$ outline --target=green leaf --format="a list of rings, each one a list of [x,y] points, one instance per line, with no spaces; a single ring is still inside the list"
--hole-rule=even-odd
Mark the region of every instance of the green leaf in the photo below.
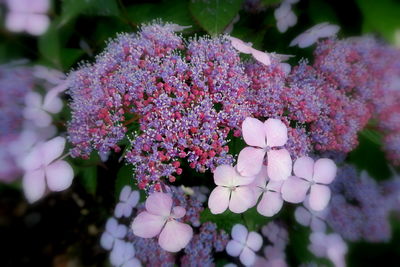
[[[282,0],[261,0],[261,2],[265,5],[274,5],[282,2]]]
[[[64,48],[63,48],[61,52],[61,60],[63,68],[64,69],[66,70],[71,68],[80,58],[85,52],[84,51],[80,49]]]
[[[338,19],[334,10],[330,4],[324,1],[314,0],[310,0],[308,7],[308,10],[311,20],[316,24],[324,22],[329,22],[334,24],[338,24]]]
[[[242,5],[243,0],[210,0],[206,1],[202,0],[192,0],[189,5],[190,10],[192,15],[202,28],[212,35],[221,33],[234,18],[238,13]]]
[[[363,22],[363,32],[365,33],[376,32],[380,34],[387,40],[391,42],[395,42],[395,31],[400,28],[400,22],[399,18],[400,10],[400,2],[396,0],[356,0],[357,3],[362,13],[364,21]]]
[[[128,165],[124,165],[124,166],[120,168],[117,174],[117,178],[115,182],[115,194],[116,198],[118,198],[122,189],[125,185],[130,185],[133,189],[134,187],[133,171],[132,166]]]
[[[93,166],[89,167],[86,167],[82,169],[81,182],[82,184],[89,193],[94,194],[96,193],[97,185],[97,166]]]
[[[200,218],[201,223],[207,222],[211,222],[216,223],[219,229],[223,229],[228,233],[230,233],[233,226],[238,223],[243,224],[245,224],[240,214],[235,214],[228,210],[221,214],[212,214],[209,208],[207,208],[201,213]]]
[[[272,219],[270,217],[266,217],[258,213],[256,207],[254,207],[250,209],[243,213],[243,217],[245,221],[245,225],[246,225],[249,231],[258,231]]]
[[[60,52],[61,50],[59,36],[58,22],[56,19],[50,26],[46,33],[40,37],[39,36],[38,43],[38,48],[42,58],[45,63],[49,65],[58,69],[61,69],[61,61]]]

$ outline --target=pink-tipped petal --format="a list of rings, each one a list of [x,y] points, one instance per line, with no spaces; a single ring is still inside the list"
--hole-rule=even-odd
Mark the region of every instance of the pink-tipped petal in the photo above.
[[[232,181],[237,174],[235,168],[229,165],[219,165],[214,171],[214,181],[216,185],[221,186],[229,186],[233,185]]]
[[[269,55],[267,53],[254,49],[252,49],[251,53],[254,58],[255,59],[259,62],[263,64],[264,65],[269,66],[271,64],[271,60]]]
[[[159,234],[166,221],[164,217],[156,215],[154,215],[145,211],[140,213],[139,213],[133,221],[131,228],[132,228],[134,234],[140,237],[145,238],[150,238],[155,236]]]
[[[272,147],[278,146],[282,146],[286,144],[288,138],[287,131],[287,127],[282,121],[278,119],[274,119],[270,118],[264,122],[265,132],[266,134],[267,146]]]
[[[256,252],[257,251],[261,249],[263,242],[262,236],[256,232],[250,232],[248,235],[246,243],[246,245],[254,251]]]
[[[27,199],[30,203],[32,203],[38,200],[44,195],[45,191],[45,174],[43,170],[41,169],[37,169],[39,170],[30,171],[26,172],[24,176],[23,177],[22,184],[25,195]]]
[[[229,208],[232,212],[237,213],[241,213],[245,211],[251,206],[254,201],[254,197],[253,192],[250,187],[244,186],[237,187],[237,188],[231,192],[231,198],[229,204]]]
[[[331,193],[330,188],[324,185],[314,184],[311,187],[309,203],[310,203],[311,210],[312,209],[316,211],[322,211],[328,205],[331,195]]]
[[[54,162],[47,166],[45,170],[46,172],[46,176],[49,189],[53,191],[62,191],[68,188],[69,188],[72,183],[72,182],[74,175],[72,167],[65,161],[61,160]]]
[[[247,228],[244,225],[240,224],[235,224],[232,228],[231,233],[232,239],[237,241],[243,244],[245,244],[246,240],[247,240],[248,232]]]
[[[239,242],[235,240],[230,240],[227,245],[226,248],[227,254],[231,256],[235,257],[239,256],[242,251],[244,247],[244,244]]]
[[[298,223],[304,226],[309,226],[311,222],[312,216],[310,212],[306,209],[304,207],[300,206],[301,207],[297,207],[295,211],[295,218]]]
[[[240,260],[242,264],[246,266],[250,266],[254,264],[256,259],[256,255],[255,254],[250,248],[246,247],[244,247],[244,248],[240,255]]]
[[[49,164],[56,159],[61,156],[65,147],[66,139],[62,137],[56,137],[46,142],[42,145],[42,149],[41,151],[43,159],[41,160],[47,165]]]
[[[219,214],[222,213],[228,208],[230,195],[230,191],[229,189],[225,187],[217,186],[211,193],[209,197],[208,204],[209,210],[210,208],[211,213],[215,214]]]
[[[295,175],[295,176],[306,179],[306,180],[311,181],[313,180],[314,166],[314,160],[311,158],[307,156],[305,156],[298,158],[295,162],[293,167],[293,171]]]
[[[267,168],[268,172],[268,175],[271,180],[277,181],[281,181],[285,180],[291,175],[292,169],[292,161],[290,155],[290,153],[285,149],[281,149],[279,150],[271,150],[267,152],[268,164]]]
[[[242,176],[254,176],[258,174],[261,170],[262,167],[265,154],[265,151],[262,149],[251,147],[246,147],[240,151],[238,158],[237,169],[238,173]]]
[[[247,117],[243,122],[242,127],[242,131],[243,137],[246,143],[247,144],[251,146],[261,147],[262,148],[266,147],[266,136],[263,123],[257,119],[249,117]]]
[[[257,211],[262,215],[264,216],[271,217],[278,213],[281,209],[283,205],[283,200],[280,194],[275,192],[267,191],[268,192],[264,193],[262,198],[257,207]]]
[[[193,234],[193,230],[189,225],[172,220],[172,221],[167,222],[159,237],[158,242],[161,247],[165,250],[169,252],[177,252],[185,247],[189,242],[192,238]]]
[[[325,158],[321,158],[316,161],[314,167],[314,173],[313,180],[318,183],[326,184],[330,184],[334,179],[336,175],[337,169],[336,164],[330,159]]]
[[[290,176],[284,183],[281,190],[282,194],[282,197],[285,201],[293,203],[299,203],[305,200],[307,192],[310,186],[309,182],[294,176]]]
[[[149,213],[151,213],[155,215],[167,217],[171,214],[172,203],[172,199],[170,195],[166,193],[157,192],[153,192],[147,199],[145,203],[146,209]]]
[[[185,214],[186,212],[185,208],[181,207],[182,206],[177,206],[172,209],[172,216],[176,219],[182,218]]]

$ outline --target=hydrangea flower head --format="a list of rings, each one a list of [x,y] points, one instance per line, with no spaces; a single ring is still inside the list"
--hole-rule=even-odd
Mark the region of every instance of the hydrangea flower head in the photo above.
[[[186,211],[185,209],[179,206],[172,208],[172,197],[168,194],[159,192],[155,192],[148,197],[145,204],[147,210],[138,214],[135,218],[131,226],[134,234],[143,238],[151,238],[157,236],[159,233],[158,244],[165,250],[171,252],[176,252],[187,246],[193,235],[193,230],[189,225],[176,221],[185,215]]]

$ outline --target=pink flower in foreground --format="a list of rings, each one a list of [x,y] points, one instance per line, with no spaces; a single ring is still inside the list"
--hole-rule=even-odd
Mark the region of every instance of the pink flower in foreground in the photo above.
[[[159,233],[158,243],[163,249],[169,252],[176,252],[187,246],[193,235],[193,230],[189,225],[179,222],[176,219],[182,218],[185,214],[186,210],[179,206],[172,208],[172,199],[170,195],[165,193],[155,192],[148,197],[145,203],[146,210],[137,215],[132,224],[133,233],[138,236],[144,238],[151,238],[157,236]]]
[[[287,129],[286,125],[278,119],[268,119],[263,123],[257,119],[248,117],[244,121],[242,125],[243,138],[249,147],[245,147],[239,154],[237,168],[238,172],[243,176],[253,176],[258,174],[261,170],[264,160],[265,154],[267,154],[267,159],[268,163],[267,170],[268,176],[271,180],[280,181],[285,180],[290,176],[292,169],[292,161],[289,152],[285,149],[274,149],[272,148],[284,146],[288,140]]]
[[[278,213],[281,209],[283,205],[283,200],[280,192],[283,181],[269,181],[267,171],[267,167],[263,166],[260,172],[256,177],[254,181],[251,185],[254,192],[255,197],[255,201],[254,206],[257,202],[258,198],[262,195],[262,197],[257,207],[257,211],[262,215],[270,217]]]
[[[346,266],[345,261],[345,255],[348,249],[347,244],[343,240],[339,234],[334,233],[330,234],[326,234],[321,232],[317,232],[310,235],[310,239],[311,243],[308,248],[315,256],[320,257],[325,257],[331,260],[335,267],[342,267]]]
[[[64,160],[55,160],[60,157],[64,149],[66,140],[62,137],[56,137],[46,142],[37,144],[23,160],[22,167],[25,171],[22,182],[25,195],[29,202],[34,202],[41,198],[44,194],[46,189],[46,181],[48,188],[52,191],[62,191],[68,188],[71,184],[74,176],[72,167]]]
[[[219,165],[214,172],[214,181],[217,186],[211,193],[209,197],[208,203],[211,213],[216,214],[222,213],[229,207],[230,210],[235,213],[241,213],[247,210],[254,202],[254,194],[252,188],[248,185],[254,181],[254,177],[244,177],[239,174],[234,167],[227,165]]]
[[[335,164],[332,160],[325,158],[320,159],[315,162],[312,158],[305,156],[296,160],[293,167],[295,176],[289,177],[284,183],[281,190],[283,199],[286,201],[293,203],[299,203],[305,200],[308,190],[310,189],[309,200],[310,208],[316,211],[321,211],[326,207],[330,199],[331,195],[330,189],[327,185],[332,182],[336,175],[337,168]]]
[[[254,264],[256,260],[255,252],[261,249],[263,242],[261,235],[255,232],[250,232],[250,234],[244,225],[237,224],[233,226],[231,234],[232,240],[228,242],[226,249],[227,253],[231,256],[235,257],[240,256],[240,260],[245,266],[249,266]]]

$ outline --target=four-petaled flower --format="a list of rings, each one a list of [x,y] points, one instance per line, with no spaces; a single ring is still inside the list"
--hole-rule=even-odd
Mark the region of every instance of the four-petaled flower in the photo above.
[[[146,211],[139,213],[132,223],[132,229],[134,234],[143,238],[151,238],[160,234],[158,240],[159,245],[165,250],[169,252],[176,252],[187,246],[193,235],[193,230],[189,225],[176,221],[185,215],[186,211],[183,207],[177,206],[172,209],[172,198],[168,193],[155,192],[148,197],[145,203]]]
[[[131,187],[129,186],[125,186],[121,191],[119,199],[120,201],[116,206],[114,213],[115,217],[119,218],[124,217],[128,217],[132,214],[132,209],[136,206],[139,201],[140,195],[138,191],[132,191]]]
[[[118,224],[117,220],[113,217],[112,217],[107,220],[104,233],[102,235],[100,241],[101,246],[105,249],[107,250],[111,250],[116,242],[117,240],[121,240],[126,236],[127,232],[127,228],[125,225],[119,224]]]

